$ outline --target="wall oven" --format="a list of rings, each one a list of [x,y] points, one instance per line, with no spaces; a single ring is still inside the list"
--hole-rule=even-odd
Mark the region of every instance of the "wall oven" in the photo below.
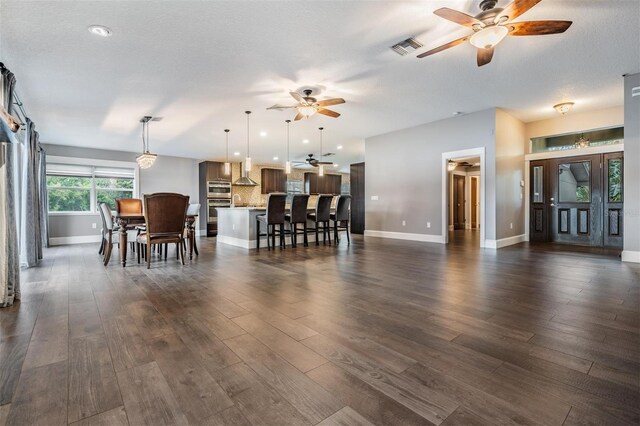
[[[227,208],[231,206],[231,198],[212,198],[207,200],[207,223],[217,223],[217,208]]]
[[[207,181],[207,198],[214,199],[220,199],[231,198],[231,182],[227,181],[219,180],[212,181]]]

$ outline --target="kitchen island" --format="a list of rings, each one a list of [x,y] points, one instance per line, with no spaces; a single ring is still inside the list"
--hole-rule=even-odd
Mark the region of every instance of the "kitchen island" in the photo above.
[[[266,213],[266,208],[262,207],[231,207],[217,209],[218,215],[218,224],[217,244],[226,244],[249,249],[256,249],[256,216]],[[267,248],[266,235],[261,238],[260,247]],[[315,234],[309,231],[308,238],[308,242],[315,242]],[[298,235],[298,242],[302,243],[303,239],[303,235]],[[276,233],[276,245],[279,245],[279,237]],[[288,246],[290,241],[288,234],[285,239]],[[263,225],[260,231],[265,232],[266,227]],[[307,225],[311,228],[313,224]]]

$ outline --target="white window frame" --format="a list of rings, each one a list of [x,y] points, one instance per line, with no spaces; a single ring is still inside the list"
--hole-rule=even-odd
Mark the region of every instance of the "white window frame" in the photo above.
[[[132,198],[139,198],[139,168],[137,163],[120,161],[91,159],[74,157],[51,156],[47,156],[47,163],[88,166],[93,168],[100,167],[107,167],[131,169],[134,171],[134,181]],[[97,196],[95,180],[95,172],[92,172],[92,185],[90,189],[90,211],[76,212],[48,212],[52,216],[95,216],[99,215],[96,204]],[[82,190],[87,188],[78,188]],[[70,189],[77,189],[75,188],[67,188]]]

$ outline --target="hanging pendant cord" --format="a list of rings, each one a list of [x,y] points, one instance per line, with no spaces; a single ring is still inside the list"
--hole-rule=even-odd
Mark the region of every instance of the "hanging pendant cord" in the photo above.
[[[245,111],[245,112],[247,115],[247,157],[250,157],[249,145],[250,133],[250,125],[249,123],[251,111]]]
[[[229,129],[225,129],[226,137],[226,161],[228,164],[228,135],[230,130]]]

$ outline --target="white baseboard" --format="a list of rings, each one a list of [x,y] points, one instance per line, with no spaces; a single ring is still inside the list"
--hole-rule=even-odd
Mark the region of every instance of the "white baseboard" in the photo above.
[[[623,262],[640,263],[640,251],[638,251],[624,250],[621,255],[621,259]]]
[[[487,239],[485,241],[484,247],[491,249],[497,249],[516,244],[520,243],[525,241],[525,234],[509,237],[497,240],[493,240]]]
[[[49,244],[52,246],[78,244],[95,243],[99,243],[101,239],[101,235],[91,235],[87,236],[83,236],[61,237],[49,237]]]
[[[247,240],[228,236],[224,236],[218,235],[216,238],[216,244],[226,244],[247,249],[256,249],[256,240]],[[267,248],[267,241],[266,237],[261,237],[260,242],[262,248]],[[308,239],[308,243],[315,242],[315,235],[309,232]],[[298,244],[302,245],[304,240],[303,236],[298,236],[296,240]],[[288,246],[290,246],[288,236],[284,239]],[[276,244],[279,244],[279,238],[280,237],[276,236]],[[333,240],[333,233],[331,237]]]
[[[416,241],[425,242],[444,244],[444,240],[442,235],[437,235],[421,234],[411,233],[393,232],[385,231],[369,230],[365,230],[364,236],[374,237],[395,239]]]

